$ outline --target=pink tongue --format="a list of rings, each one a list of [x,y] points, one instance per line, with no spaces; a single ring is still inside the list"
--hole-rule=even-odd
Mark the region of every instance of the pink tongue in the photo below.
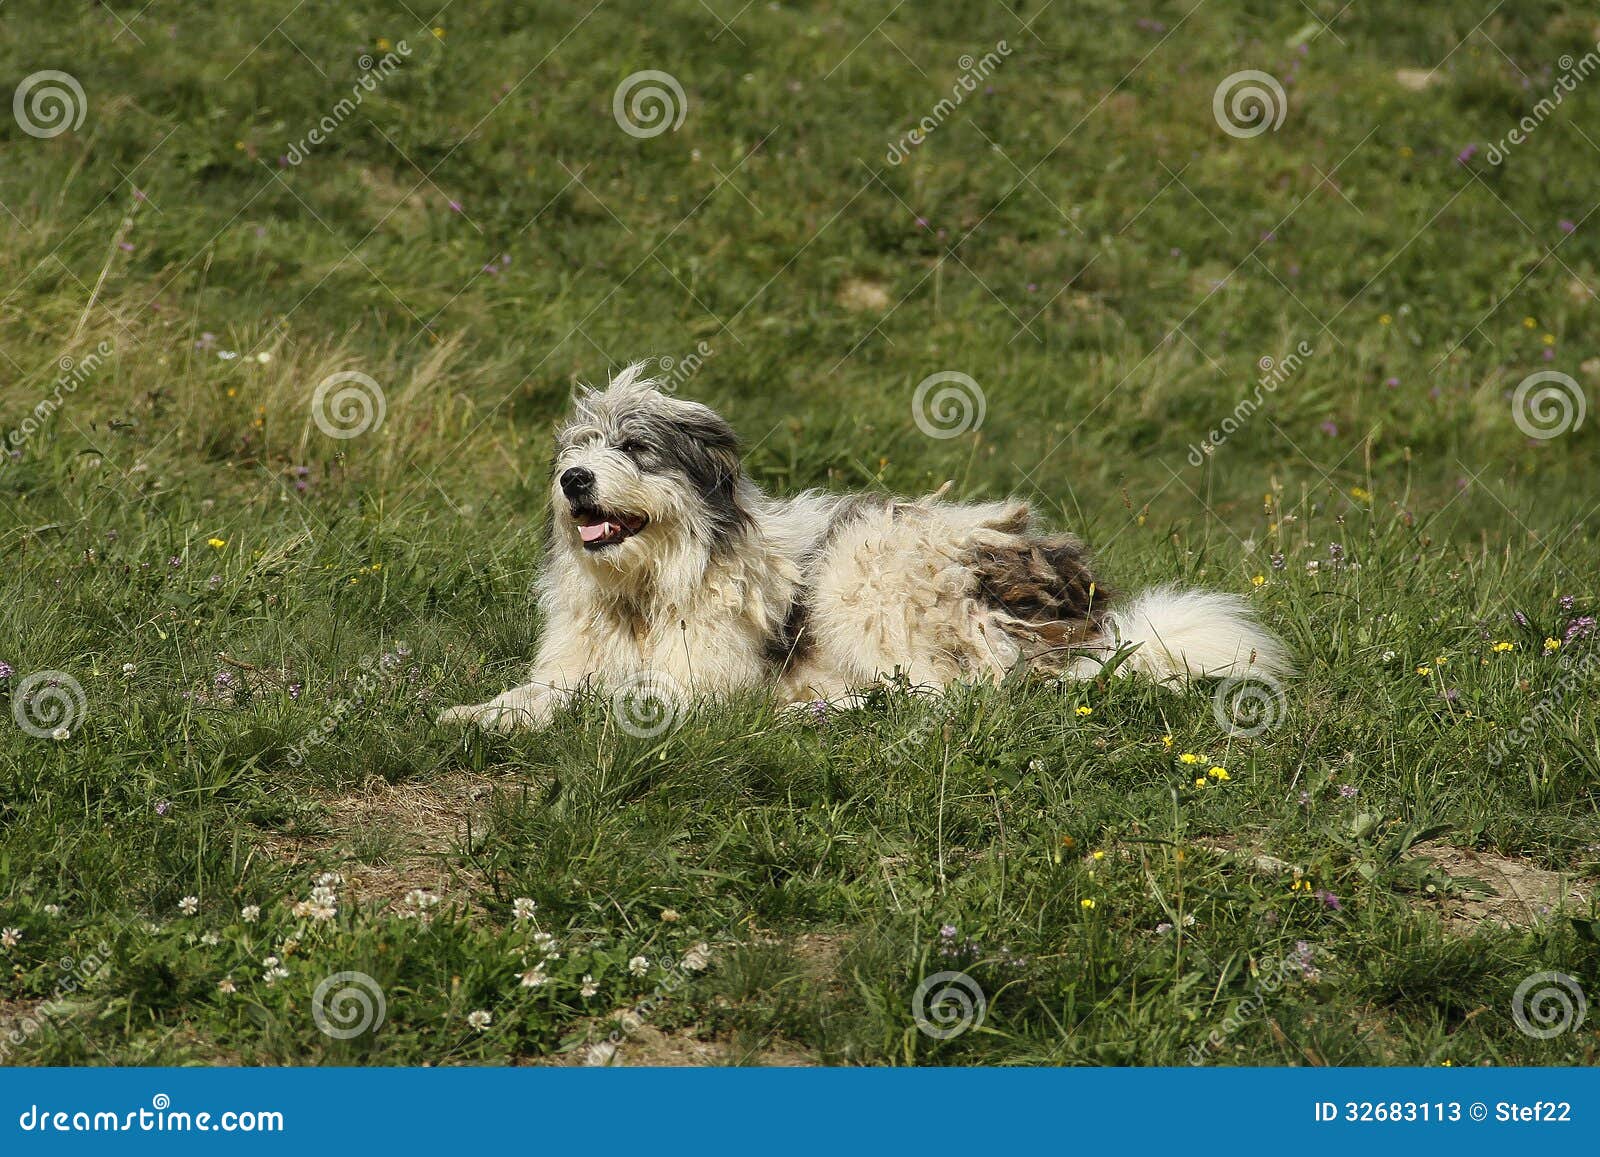
[[[600,522],[590,525],[579,525],[580,534],[583,542],[592,542],[608,536],[616,531],[615,525],[609,522]]]

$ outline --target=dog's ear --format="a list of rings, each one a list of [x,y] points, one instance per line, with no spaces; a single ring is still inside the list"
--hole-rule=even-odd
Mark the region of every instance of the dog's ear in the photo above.
[[[701,404],[683,401],[675,406],[672,420],[675,432],[674,444],[682,448],[682,461],[691,478],[708,491],[732,490],[742,468],[738,436],[730,423],[715,411]]]
[[[742,468],[738,436],[729,422],[709,407],[693,402],[677,401],[672,408],[673,436],[666,441],[666,446],[691,484],[698,491],[712,519],[713,538],[724,539],[748,522],[749,516],[739,501],[739,485]]]

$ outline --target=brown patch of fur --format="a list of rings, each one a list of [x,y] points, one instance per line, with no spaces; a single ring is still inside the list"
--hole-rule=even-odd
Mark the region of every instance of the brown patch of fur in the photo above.
[[[1038,653],[1063,649],[1086,642],[1100,633],[1102,617],[1115,594],[1097,581],[1082,543],[1070,535],[1020,538],[1013,546],[986,544],[975,549],[970,564],[980,598],[1016,622],[1018,641]]]

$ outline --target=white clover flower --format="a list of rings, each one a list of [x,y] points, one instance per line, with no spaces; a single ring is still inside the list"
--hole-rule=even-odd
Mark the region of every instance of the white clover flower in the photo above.
[[[265,967],[270,969],[280,964],[280,958],[275,955],[268,955],[262,962]]]
[[[71,738],[71,732],[67,727],[63,726],[55,728],[51,733],[51,738],[57,741],[65,741]]]
[[[22,939],[22,931],[16,927],[8,927],[0,931],[0,946],[7,948],[15,948]]]
[[[224,994],[232,994],[237,991],[237,987],[234,981],[231,977],[226,977],[218,982],[218,990]]]
[[[51,903],[43,906],[43,910],[45,914],[53,918],[60,916],[63,910],[60,905]]]
[[[630,973],[636,977],[642,977],[648,972],[649,964],[647,958],[641,955],[637,955],[629,960],[627,966]]]
[[[520,976],[520,982],[522,987],[534,988],[542,986],[548,982],[549,977],[541,967],[537,967],[524,972]]]
[[[184,897],[179,901],[178,906],[181,913],[186,916],[192,916],[197,913],[199,906],[199,900],[197,896],[190,895]]]
[[[130,662],[131,663],[124,663],[121,669],[124,676],[132,676],[137,670],[136,665]]]
[[[514,900],[512,907],[514,918],[519,921],[532,920],[536,905],[531,898],[522,897]]]
[[[275,966],[266,969],[262,974],[262,978],[268,986],[273,986],[278,979],[284,978],[289,975],[288,970],[279,966]]]
[[[581,996],[586,999],[592,997],[598,993],[599,989],[599,985],[590,974],[585,974],[582,978],[582,985],[580,991]]]
[[[682,961],[683,968],[689,971],[702,971],[709,965],[711,958],[711,951],[709,945],[702,941],[693,946],[685,955]]]
[[[261,909],[259,905],[247,905],[242,908],[240,913],[242,921],[246,923],[254,923],[259,920]]]
[[[208,946],[217,946],[220,942],[220,937],[215,932],[209,931],[200,935],[199,942],[203,945]]]
[[[489,1027],[492,1022],[492,1014],[486,1010],[479,1009],[469,1013],[466,1019],[468,1024],[473,1028],[481,1031]]]

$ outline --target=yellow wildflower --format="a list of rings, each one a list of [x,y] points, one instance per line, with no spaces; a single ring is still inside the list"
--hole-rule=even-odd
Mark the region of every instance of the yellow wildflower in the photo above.
[[[1214,766],[1208,770],[1208,775],[1219,782],[1226,782],[1231,778],[1226,769],[1220,766]]]
[[[1432,671],[1432,668],[1427,666],[1419,666],[1415,669],[1417,674],[1423,676],[1431,675]]]
[[[1552,653],[1559,650],[1562,645],[1561,641],[1552,637],[1548,637],[1544,640],[1543,647],[1544,653]]]
[[[1256,574],[1250,579],[1253,586],[1258,587],[1263,586],[1266,580],[1263,574]]]
[[[220,549],[224,548],[226,544],[225,540],[215,537],[209,539],[207,544],[214,549]]]
[[[1075,710],[1075,714],[1080,717],[1087,717],[1093,714],[1093,708],[1086,706],[1078,706]]]
[[[1203,757],[1193,753],[1186,752],[1179,755],[1179,759],[1181,763],[1188,765],[1193,765],[1203,762]]]
[[[1087,898],[1080,900],[1080,907],[1087,910],[1092,910],[1097,906],[1095,900],[1091,898]]]
[[[1492,651],[1496,653],[1503,653],[1510,652],[1515,650],[1515,643],[1510,641],[1497,641],[1492,646]]]

